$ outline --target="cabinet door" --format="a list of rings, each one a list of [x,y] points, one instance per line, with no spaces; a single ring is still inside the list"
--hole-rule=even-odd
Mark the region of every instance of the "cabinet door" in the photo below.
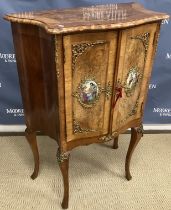
[[[154,51],[154,43],[155,33],[158,27],[156,23],[152,24],[144,25],[128,29],[122,31],[119,61],[117,80],[117,83],[122,86],[122,98],[119,99],[114,109],[113,122],[112,126],[113,132],[121,128],[127,124],[131,121],[136,119],[141,118],[145,100],[147,93],[148,87],[148,83],[150,78]]]
[[[75,139],[99,136],[108,133],[109,125],[110,108],[111,102],[114,73],[114,67],[116,52],[117,36],[117,32],[100,32],[96,33],[89,33],[70,35],[64,36],[64,52],[65,62],[64,66],[65,88],[65,101],[67,142]]]

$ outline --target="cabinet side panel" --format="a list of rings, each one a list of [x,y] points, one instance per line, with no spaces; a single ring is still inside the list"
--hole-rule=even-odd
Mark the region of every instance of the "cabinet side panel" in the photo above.
[[[144,110],[148,94],[148,92],[150,80],[151,75],[154,61],[158,45],[159,38],[160,34],[160,31],[161,21],[160,21],[156,24],[156,28],[154,25],[154,37],[153,41],[149,47],[149,52],[151,49],[151,53],[147,58],[146,64],[144,72],[145,77],[145,82],[142,83],[140,99],[139,99],[141,106],[141,108],[139,105],[139,109],[137,111],[137,117],[140,117],[144,112]]]
[[[16,55],[19,79],[21,92],[25,115],[25,121],[27,127],[34,131],[41,131],[50,136],[56,139],[56,123],[57,113],[56,104],[57,106],[56,97],[56,82],[54,46],[54,40],[53,36],[48,34],[42,29],[36,26],[26,24],[12,23],[12,27],[13,37]]]

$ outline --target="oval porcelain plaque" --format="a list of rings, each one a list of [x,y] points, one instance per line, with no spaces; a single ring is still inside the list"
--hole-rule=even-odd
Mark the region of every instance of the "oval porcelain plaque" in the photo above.
[[[128,76],[127,81],[126,83],[127,87],[127,88],[132,89],[136,84],[138,80],[138,74],[136,70],[132,70],[132,72],[131,70]]]
[[[131,96],[133,92],[134,91],[137,84],[140,78],[140,75],[137,68],[131,68],[128,73],[127,76],[125,84],[125,91],[127,96]]]
[[[98,98],[99,93],[99,89],[97,83],[95,81],[91,80],[85,80],[82,84],[81,82],[80,89],[80,102],[82,102],[82,103],[87,105],[94,104],[95,102]]]

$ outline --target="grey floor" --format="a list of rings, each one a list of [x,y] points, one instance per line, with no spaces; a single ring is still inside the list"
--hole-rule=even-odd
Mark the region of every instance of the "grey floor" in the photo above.
[[[69,210],[106,210],[110,209],[115,210],[126,210],[128,209],[137,210],[141,209],[146,210],[171,210],[171,134],[145,134],[136,149],[132,159],[131,170],[133,178],[131,181],[127,181],[124,176],[124,164],[126,153],[128,147],[130,135],[126,134],[120,136],[119,148],[116,150],[111,149],[112,142],[101,144],[94,144],[87,146],[77,148],[71,151],[69,172],[70,184],[70,195]],[[0,209],[5,210],[49,210],[53,209],[56,210],[61,209],[60,204],[62,199],[63,189],[62,177],[56,159],[56,142],[47,137],[38,136],[38,141],[40,156],[40,172],[38,178],[34,181],[30,179],[33,168],[33,159],[31,151],[24,137],[17,136],[15,137],[0,137]]]

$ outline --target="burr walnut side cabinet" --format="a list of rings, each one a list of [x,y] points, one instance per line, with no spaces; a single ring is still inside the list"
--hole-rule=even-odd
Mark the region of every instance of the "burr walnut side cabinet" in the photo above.
[[[64,195],[62,205],[63,209],[68,207],[69,191],[68,169],[70,151],[77,146],[86,145],[93,143],[100,143],[113,140],[113,149],[118,148],[118,136],[129,128],[131,128],[131,138],[130,143],[126,157],[125,166],[126,179],[130,180],[131,176],[129,168],[132,154],[143,133],[142,120],[145,102],[147,97],[148,85],[151,73],[152,65],[157,46],[161,21],[169,17],[165,14],[147,10],[137,3],[126,3],[128,4],[109,5],[105,5],[83,8],[79,8],[18,13],[14,14],[8,14],[4,18],[11,22],[13,38],[15,48],[19,79],[25,116],[26,129],[25,133],[34,155],[35,167],[32,176],[32,180],[37,177],[39,169],[39,157],[36,139],[36,133],[39,131],[52,138],[58,143],[57,159],[63,176],[64,188]]]

